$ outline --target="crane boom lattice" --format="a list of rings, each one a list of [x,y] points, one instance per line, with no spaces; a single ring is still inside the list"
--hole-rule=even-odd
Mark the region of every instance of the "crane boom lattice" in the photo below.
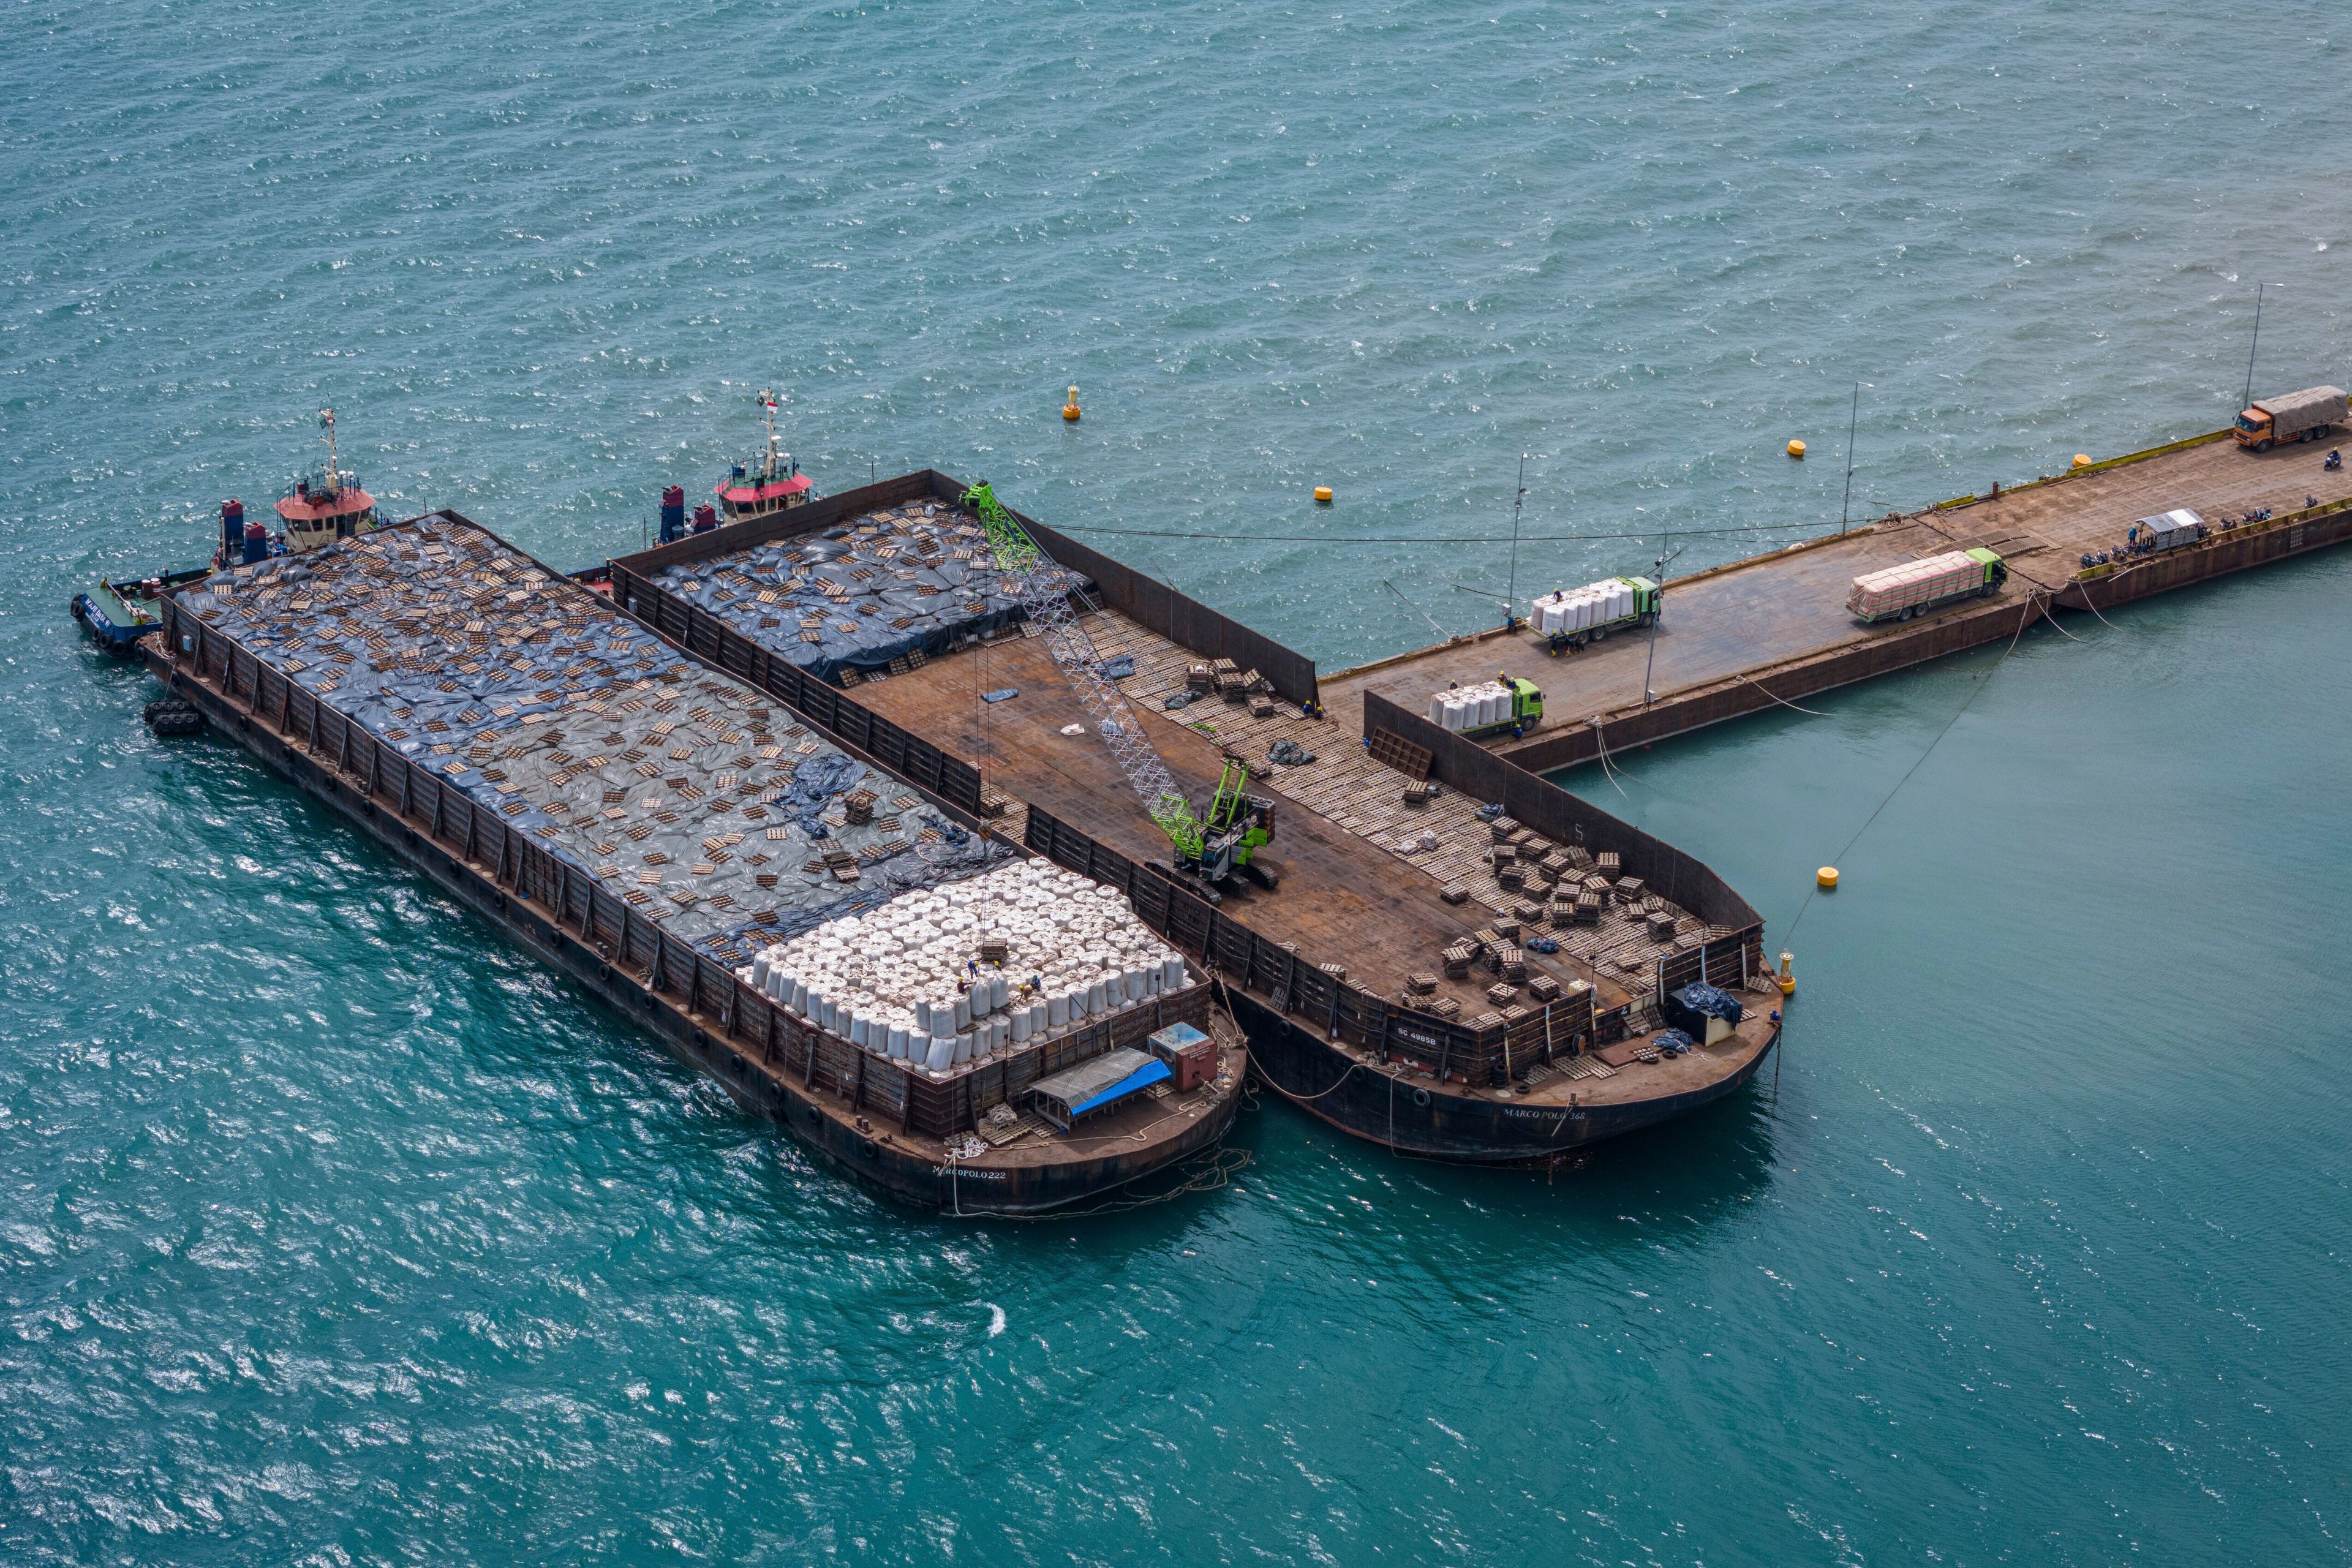
[[[1015,576],[1012,584],[1031,624],[1040,628],[1050,657],[1076,695],[1154,823],[1171,839],[1182,859],[1198,860],[1205,845],[1202,826],[1122,690],[1100,670],[1102,660],[1073,606],[1073,597],[1084,595],[1080,576],[1055,562],[997,499],[985,480],[968,490],[961,499],[982,520],[996,567]]]

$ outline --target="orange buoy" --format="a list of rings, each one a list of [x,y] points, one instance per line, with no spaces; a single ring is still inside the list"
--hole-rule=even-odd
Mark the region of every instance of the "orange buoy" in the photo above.
[[[1313,489],[1314,500],[1320,504],[1328,504],[1333,501],[1334,494],[1332,488],[1328,486],[1319,485]]]
[[[2086,468],[2092,465],[2092,459],[2087,454],[2078,453],[2073,458],[2072,467],[2075,468]]]
[[[1802,460],[1806,454],[1806,444],[1801,439],[1791,439],[1787,446],[1787,454],[1790,458]]]
[[[1819,888],[1827,890],[1835,889],[1839,883],[1839,872],[1835,868],[1824,866],[1817,869],[1817,884]]]
[[[1081,410],[1077,400],[1078,389],[1075,384],[1068,388],[1067,400],[1062,410],[1062,417],[1067,422],[1078,422],[1081,417]]]

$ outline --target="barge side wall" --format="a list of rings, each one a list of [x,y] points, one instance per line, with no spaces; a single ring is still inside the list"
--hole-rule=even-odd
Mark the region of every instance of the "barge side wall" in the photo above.
[[[1057,1041],[1047,1050],[938,1084],[806,1025],[719,964],[640,916],[594,879],[544,848],[256,657],[236,641],[182,610],[175,597],[163,600],[165,649],[150,651],[154,672],[265,763],[331,805],[449,893],[716,1079],[740,1103],[780,1122],[824,1162],[871,1184],[898,1202],[971,1214],[1042,1212],[1073,1203],[1149,1173],[1119,1156],[1052,1166],[1017,1167],[966,1199],[958,1175],[935,1168],[927,1155],[857,1129],[825,1111],[808,1090],[833,1092],[875,1121],[934,1137],[972,1127],[975,1114],[1040,1077],[1121,1045],[1133,1045],[1168,1021],[1207,1026],[1206,985],[1137,1008]],[[1203,1119],[1183,1153],[1154,1157],[1152,1169],[1221,1138],[1231,1116]]]
[[[1822,653],[1757,667],[1732,677],[1606,718],[1600,732],[1588,722],[1510,746],[1505,753],[1524,770],[1548,772],[1597,761],[1604,742],[1612,751],[1648,743],[2014,637],[2040,617],[2043,606],[2103,610],[2352,540],[2352,502],[2336,501],[2254,524],[2217,531],[2197,544],[2073,580],[2053,592],[2031,586],[2023,603],[2004,599],[1937,614],[1855,644]]]
[[[1319,694],[1313,660],[1015,510],[1015,517],[1060,563],[1095,582],[1107,605],[1170,641],[1211,658],[1230,658],[1244,668],[1257,668],[1279,692],[1294,702],[1310,702]],[[926,469],[820,500],[754,522],[734,524],[613,561],[616,595],[625,581],[648,592],[653,574],[665,568],[723,554],[774,540],[821,532],[869,511],[926,500],[955,504],[966,487],[935,469]]]

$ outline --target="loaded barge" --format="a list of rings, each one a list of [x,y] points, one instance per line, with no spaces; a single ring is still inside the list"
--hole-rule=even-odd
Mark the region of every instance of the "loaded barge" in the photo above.
[[[1214,1149],[1234,1122],[1246,1057],[1235,1030],[1220,1028],[1206,975],[1126,927],[1166,923],[1148,888],[1120,895],[1050,866],[989,830],[977,816],[978,776],[968,763],[878,719],[847,738],[833,710],[812,716],[675,651],[593,593],[457,513],[445,511],[217,571],[159,595],[160,632],[142,651],[178,698],[526,948],[653,1032],[748,1107],[779,1121],[821,1161],[906,1204],[965,1215],[1042,1213],[1094,1197]],[[1087,903],[1086,952],[1055,952],[1055,906]]]
[[[855,749],[882,735],[922,735],[955,769],[940,787],[950,805],[1055,862],[1127,893],[1139,915],[1205,972],[1243,1025],[1261,1079],[1314,1116],[1393,1149],[1475,1163],[1534,1162],[1683,1114],[1738,1089],[1777,1043],[1780,1023],[1756,911],[1708,868],[1487,751],[1386,703],[1365,704],[1354,728],[1325,716],[1311,660],[1017,512],[992,520],[992,496],[927,469],[613,563],[614,601],[680,647],[735,675]]]

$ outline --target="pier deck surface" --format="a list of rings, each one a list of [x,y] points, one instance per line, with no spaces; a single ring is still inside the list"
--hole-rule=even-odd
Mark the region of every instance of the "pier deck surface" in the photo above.
[[[1521,766],[1539,770],[1589,760],[1596,753],[1591,720],[1600,714],[1608,744],[1643,742],[1858,678],[1853,664],[1822,658],[1882,642],[1893,645],[1868,675],[2009,636],[2076,584],[2083,552],[2118,547],[2134,521],[2175,507],[2193,507],[2210,523],[2267,507],[2280,515],[2352,499],[2352,469],[2324,471],[2325,442],[2255,454],[2225,438],[2210,439],[1943,510],[1927,510],[1669,583],[1651,668],[1650,633],[1629,631],[1555,659],[1533,634],[1492,632],[1322,679],[1323,703],[1342,730],[1360,731],[1365,693],[1375,692],[1419,715],[1440,689],[1493,679],[1500,668],[1535,680],[1546,692],[1546,722],[1528,737],[1489,743]],[[1970,600],[1905,625],[1863,626],[1843,606],[1853,576],[1927,555],[1982,544],[2003,555],[2012,576],[1989,605]],[[1706,702],[1690,700],[1727,684],[1748,689]],[[1937,623],[1977,616],[1966,630]],[[1643,714],[1645,668],[1654,700]],[[2228,543],[2219,527],[2203,550]],[[2117,574],[2116,598],[2134,596]],[[2113,602],[2093,581],[2095,603]]]

